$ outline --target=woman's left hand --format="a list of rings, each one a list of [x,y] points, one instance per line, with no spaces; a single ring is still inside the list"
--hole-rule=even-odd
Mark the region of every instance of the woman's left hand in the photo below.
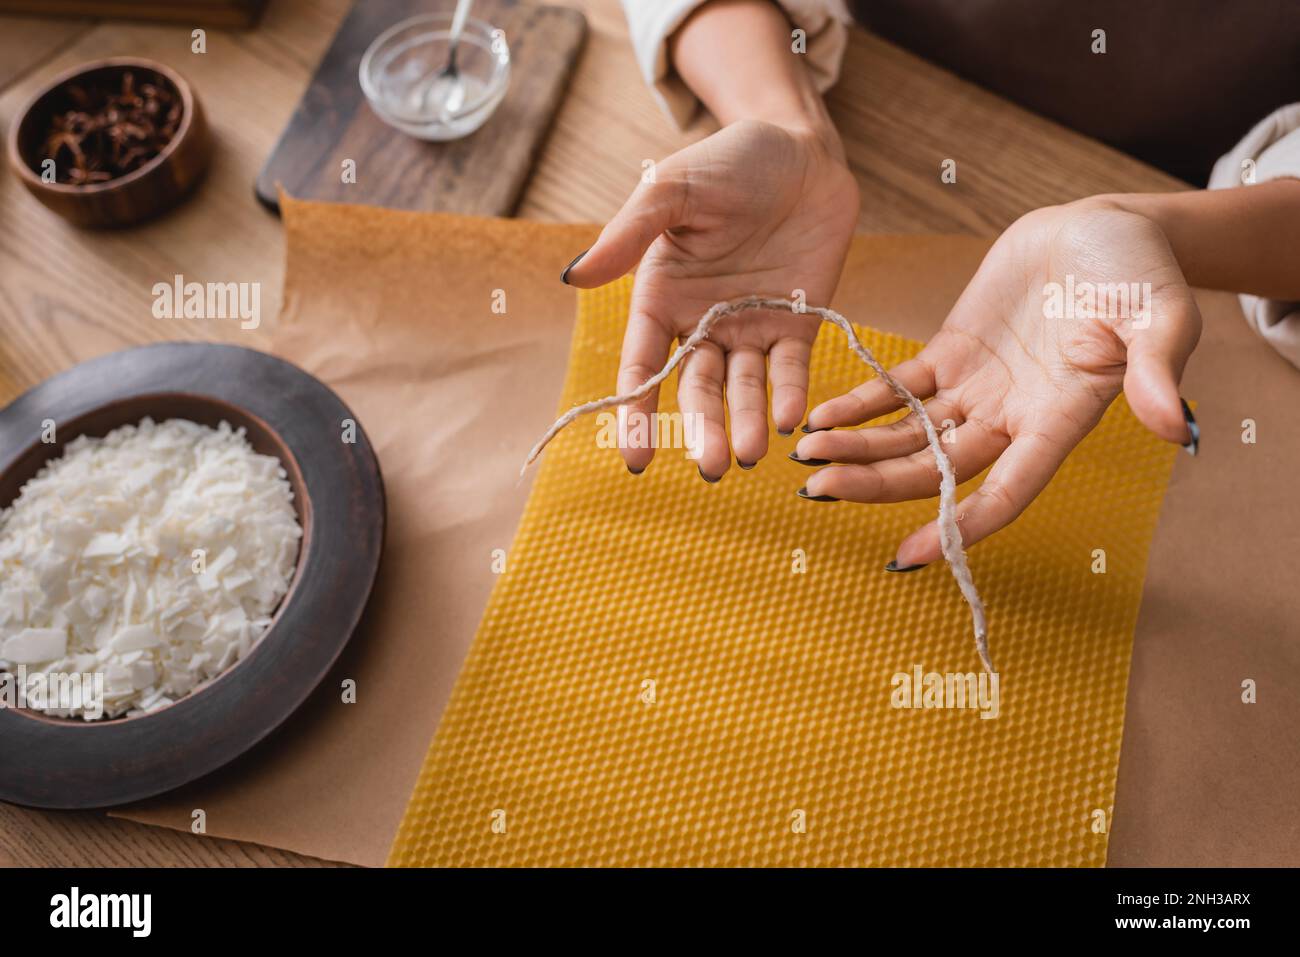
[[[1137,418],[1159,437],[1195,450],[1196,429],[1177,391],[1183,369],[1200,336],[1201,315],[1163,231],[1151,220],[1107,200],[1094,199],[1033,211],[1009,227],[994,245],[937,334],[916,357],[890,371],[925,404],[961,483],[993,465],[980,487],[959,504],[957,520],[967,547],[1012,522],[1047,484],[1069,452],[1093,428],[1122,388]],[[804,494],[857,502],[889,502],[937,496],[940,476],[917,415],[911,414],[896,423],[849,431],[818,431],[800,440],[795,456],[827,466],[809,476]],[[807,428],[827,430],[864,423],[898,409],[902,403],[882,381],[874,379],[813,409]],[[932,522],[903,540],[894,559],[899,568],[930,563],[941,556],[937,524]],[[1083,295],[1096,294],[1091,309]]]

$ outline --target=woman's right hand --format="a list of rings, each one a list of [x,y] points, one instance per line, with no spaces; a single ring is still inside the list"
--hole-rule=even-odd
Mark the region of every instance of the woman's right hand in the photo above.
[[[789,297],[801,289],[810,305],[831,301],[858,216],[858,189],[833,128],[795,128],[743,119],[659,162],[600,234],[597,242],[566,271],[565,281],[585,289],[605,284],[638,267],[616,390],[631,391],[662,368],[675,338],[688,337],[710,305],[753,293]],[[741,467],[753,467],[768,449],[767,380],[772,384],[772,419],[786,435],[799,425],[806,410],[809,354],[820,323],[812,316],[756,310],[724,319],[679,366],[678,401],[684,415],[698,414],[695,453],[702,478],[717,482],[731,465],[723,407],[730,411],[732,445]],[[628,469],[640,473],[653,458],[654,448],[623,448]],[[658,407],[653,393],[626,411],[650,414]]]

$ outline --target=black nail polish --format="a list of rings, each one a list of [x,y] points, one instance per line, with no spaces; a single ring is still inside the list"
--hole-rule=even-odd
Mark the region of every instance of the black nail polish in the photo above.
[[[560,278],[562,283],[568,284],[568,277],[570,272],[582,259],[590,250],[588,249],[578,254],[565,268],[562,273]]]
[[[830,464],[830,460],[815,458],[801,458],[794,452],[790,452],[787,457],[791,460],[810,467],[817,467]]]
[[[707,482],[711,484],[716,484],[721,481],[721,476],[717,477],[710,477],[704,473],[702,467],[697,466],[700,477]]]
[[[830,430],[830,427],[821,428],[815,429],[806,424],[801,427],[801,431],[806,434],[810,434],[818,432]]]
[[[805,487],[797,490],[797,495],[809,501],[826,502],[836,502],[840,501],[838,498],[827,495],[810,495]]]
[[[743,470],[751,470],[755,467],[757,463],[748,463],[737,460],[737,465]]]
[[[1188,443],[1181,446],[1192,456],[1196,455],[1199,447],[1200,429],[1188,404],[1185,399],[1180,399],[1183,412],[1191,437]]]
[[[885,571],[900,573],[915,571],[928,566],[927,563],[923,563],[906,566],[899,566],[895,560],[891,559],[885,567]]]
[[[788,437],[792,435],[794,430],[793,429],[787,430],[783,430],[778,428],[777,431],[778,435],[785,437]]]
[[[629,472],[633,475],[638,475],[642,474],[645,470],[644,466],[638,469],[635,469],[629,465],[627,468]]]

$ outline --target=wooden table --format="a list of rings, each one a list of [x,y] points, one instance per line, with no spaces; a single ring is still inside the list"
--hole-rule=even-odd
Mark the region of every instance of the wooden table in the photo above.
[[[197,87],[219,146],[209,178],[192,201],[158,221],[129,231],[90,234],[68,226],[31,198],[7,172],[0,181],[0,404],[73,362],[70,341],[105,352],[176,335],[175,323],[164,326],[151,316],[152,284],[177,272],[197,281],[260,281],[264,316],[277,313],[284,269],[281,225],[253,199],[253,182],[351,0],[273,0],[261,25],[250,33],[209,30],[206,54],[190,53],[190,27],[0,17],[0,126],[6,129],[29,94],[51,74],[91,58],[128,53],[173,64]],[[863,193],[858,228],[871,232],[939,232],[994,236],[1027,210],[1100,192],[1170,190],[1186,185],[1100,144],[1026,112],[861,31],[854,31],[841,82],[828,98]],[[591,30],[585,52],[518,215],[548,221],[603,221],[615,213],[637,181],[643,159],[663,157],[713,129],[707,122],[679,133],[659,111],[639,78],[617,0],[565,0],[586,12]],[[238,842],[201,838],[85,813],[48,813],[0,805],[0,865],[312,865],[312,858]],[[957,162],[957,183],[941,183],[940,164],[949,157]],[[220,330],[196,322],[192,338],[216,338]]]

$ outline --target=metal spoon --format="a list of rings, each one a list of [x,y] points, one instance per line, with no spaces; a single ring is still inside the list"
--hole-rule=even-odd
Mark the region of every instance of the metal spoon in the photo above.
[[[458,0],[449,35],[449,50],[446,65],[426,86],[421,101],[421,109],[425,108],[431,100],[438,105],[441,118],[446,121],[463,107],[465,99],[465,84],[458,70],[457,61],[458,47],[467,17],[473,0]]]

